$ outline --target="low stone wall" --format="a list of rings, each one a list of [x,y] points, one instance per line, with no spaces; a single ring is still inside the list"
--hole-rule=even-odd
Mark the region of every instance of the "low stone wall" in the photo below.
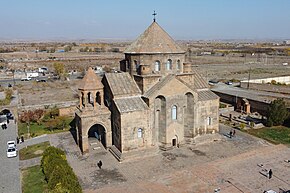
[[[219,113],[222,114],[229,112],[235,111],[234,110],[234,106],[230,107],[224,108],[219,108]]]
[[[62,116],[73,116],[76,110],[76,106],[70,106],[72,107],[68,107],[60,108],[59,111],[59,115]]]
[[[267,84],[257,83],[253,83],[249,82],[249,89],[253,89],[258,90],[272,92],[288,94],[290,94],[290,86],[288,85],[277,85]],[[247,81],[243,81],[240,83],[240,87],[244,88],[248,88],[248,83]]]

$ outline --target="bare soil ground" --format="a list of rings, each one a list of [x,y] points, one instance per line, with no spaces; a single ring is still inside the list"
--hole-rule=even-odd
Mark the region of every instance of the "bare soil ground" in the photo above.
[[[193,68],[196,72],[201,74],[203,78],[207,81],[214,79],[225,81],[233,79],[238,80],[236,81],[249,79],[249,72],[251,79],[290,75],[290,66],[283,66],[282,63],[290,63],[290,56],[280,56],[252,55],[248,54],[243,57],[238,54],[230,54],[232,55],[220,56],[205,55],[201,56],[194,55],[188,56],[188,60],[193,63]],[[9,68],[14,69],[36,69],[40,67],[46,66],[53,71],[53,63],[58,62],[64,63],[65,67],[68,71],[72,70],[83,71],[89,67],[100,66],[118,69],[119,67],[119,61],[123,59],[124,55],[121,53],[108,52],[98,53],[82,53],[76,52],[54,53],[42,53],[26,52],[17,52],[13,53],[0,54],[3,59],[23,59],[20,61],[12,61],[5,65]],[[75,80],[68,82],[40,83],[31,83],[31,82],[19,85],[18,88],[21,95],[21,101],[22,105],[28,105],[59,102],[62,101],[68,101],[76,99],[77,88],[76,83],[80,80]],[[56,60],[51,61],[47,61],[47,57],[56,57]]]
[[[26,106],[44,104],[52,104],[58,102],[60,102],[73,101],[78,99],[76,81],[64,81],[44,82],[40,82],[33,81],[29,82],[24,82],[20,84],[18,84],[17,88],[19,92],[20,98],[20,102],[22,106]]]

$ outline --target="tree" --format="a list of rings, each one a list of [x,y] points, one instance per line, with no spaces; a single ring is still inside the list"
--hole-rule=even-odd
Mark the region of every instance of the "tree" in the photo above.
[[[267,126],[273,126],[282,125],[287,118],[289,117],[289,113],[287,109],[285,101],[282,99],[276,99],[270,103],[270,105],[268,109],[267,118]]]
[[[60,78],[64,77],[65,73],[65,68],[63,63],[55,63],[53,64],[55,73],[60,77],[58,78]]]

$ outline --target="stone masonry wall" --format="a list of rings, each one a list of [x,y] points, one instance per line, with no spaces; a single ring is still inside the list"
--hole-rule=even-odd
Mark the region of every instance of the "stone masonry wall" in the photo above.
[[[152,132],[149,128],[148,114],[148,110],[144,110],[146,111],[138,111],[125,113],[121,114],[122,135],[122,152],[125,152],[130,150],[143,148],[151,146],[152,142]],[[142,130],[142,137],[138,138],[138,129],[141,128]]]
[[[195,134],[198,135],[211,133],[215,133],[219,131],[219,100],[217,99],[218,100],[201,101],[196,104],[196,109],[194,113],[196,113],[195,127],[196,129]],[[211,120],[209,122],[209,118],[210,116]]]

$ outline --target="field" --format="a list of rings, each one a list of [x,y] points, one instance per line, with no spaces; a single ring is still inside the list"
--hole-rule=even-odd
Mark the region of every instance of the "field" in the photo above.
[[[266,140],[272,143],[277,144],[285,144],[290,145],[290,128],[282,126],[275,126],[277,127],[273,127],[267,128],[267,127],[259,129],[253,129],[247,130],[248,133],[258,137]]]
[[[20,150],[19,153],[20,160],[25,160],[34,158],[42,156],[42,154],[45,150],[46,148],[50,146],[50,144],[47,140],[47,142],[45,142],[29,146]]]
[[[273,43],[249,43],[198,41],[178,41],[179,45],[185,50],[187,50],[186,57],[186,61],[193,63],[193,69],[198,73],[207,81],[214,79],[225,81],[233,79],[238,80],[236,81],[249,79],[249,72],[251,79],[289,75],[290,67],[282,64],[286,62],[290,64],[289,47],[285,46],[278,46]],[[50,72],[54,71],[53,64],[56,62],[63,63],[67,72],[77,71],[81,77],[89,66],[92,67],[100,66],[107,71],[115,70],[119,70],[119,61],[125,58],[122,52],[131,42],[117,42],[96,42],[89,43],[73,42],[29,43],[12,43],[8,44],[17,52],[4,53],[0,53],[0,66],[3,70],[0,69],[0,79],[8,79],[12,80],[12,70],[20,72],[38,69],[40,67],[46,66]],[[79,79],[75,77],[67,81],[59,81],[53,80],[52,82],[38,83],[34,81],[17,83],[17,88],[20,95],[20,106],[27,106],[39,104],[55,104],[60,101],[65,102],[78,102],[78,87]],[[71,50],[62,52],[68,46],[70,46]],[[7,43],[0,46],[6,48]],[[210,55],[202,54],[209,51]],[[51,52],[52,48],[56,52]],[[83,52],[84,49],[88,51]]]

